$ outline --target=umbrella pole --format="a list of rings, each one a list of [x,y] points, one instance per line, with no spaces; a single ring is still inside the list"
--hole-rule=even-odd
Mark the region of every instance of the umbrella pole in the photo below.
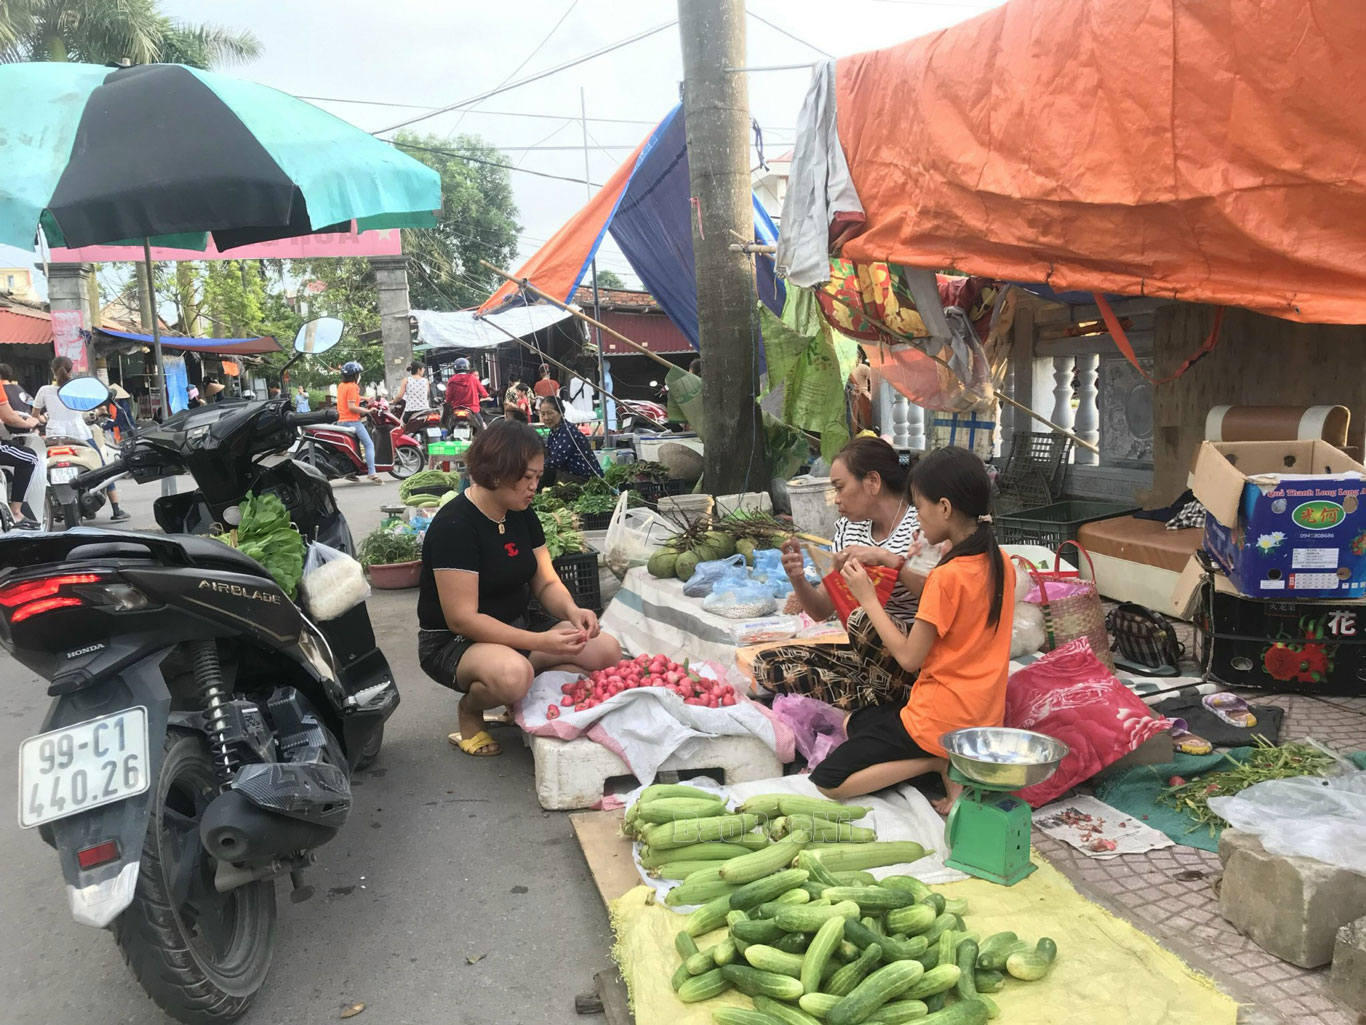
[[[159,390],[163,421],[171,415],[168,398],[161,340],[159,330],[159,321],[149,237],[144,237],[144,257],[147,274],[148,289],[151,305],[151,320],[155,361],[159,385]]]

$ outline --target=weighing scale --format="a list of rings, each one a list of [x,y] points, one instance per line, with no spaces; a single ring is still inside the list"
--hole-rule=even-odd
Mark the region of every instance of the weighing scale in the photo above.
[[[944,864],[973,876],[1009,886],[1027,877],[1035,868],[1030,859],[1032,816],[1030,807],[1012,792],[1048,780],[1070,749],[1060,741],[1033,731],[991,727],[953,731],[940,738],[950,760],[949,778],[965,787],[949,813],[945,835],[950,854]]]

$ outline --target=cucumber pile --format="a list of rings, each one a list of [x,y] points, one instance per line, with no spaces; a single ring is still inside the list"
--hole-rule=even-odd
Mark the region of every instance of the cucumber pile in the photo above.
[[[753,1008],[721,1007],[712,1012],[717,1025],[981,1025],[1000,1014],[992,995],[1004,989],[1007,978],[1033,982],[1046,977],[1058,951],[1049,937],[1030,945],[1011,931],[980,938],[965,925],[966,900],[950,901],[911,875],[892,875],[877,881],[867,870],[911,863],[930,853],[914,841],[880,842],[855,823],[868,809],[790,794],[757,795],[730,812],[719,795],[679,784],[648,787],[627,811],[626,831],[644,841],[640,863],[662,878],[683,878],[665,899],[672,906],[701,904],[686,918],[675,944],[680,960],[670,980],[681,1002],[707,1001],[733,988],[752,998]]]

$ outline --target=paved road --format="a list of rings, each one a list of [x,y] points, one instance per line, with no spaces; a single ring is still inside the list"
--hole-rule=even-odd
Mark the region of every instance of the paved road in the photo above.
[[[288,902],[288,882],[277,883],[280,915],[274,967],[246,1025],[310,1025],[336,1021],[342,1003],[365,1002],[355,1025],[472,1025],[575,1022],[572,995],[592,989],[592,973],[607,966],[611,938],[606,917],[565,814],[543,812],[535,800],[531,756],[512,730],[500,730],[506,752],[499,758],[475,759],[458,753],[444,738],[455,727],[454,698],[422,675],[415,660],[415,591],[377,592],[369,605],[375,629],[400,683],[403,702],[390,723],[380,761],[357,779],[352,818],[309,873],[318,895],[300,906]],[[64,1023],[160,1025],[168,1021],[134,983],[109,935],[71,922],[56,856],[33,832],[21,831],[11,811],[0,828],[0,991],[5,1025]],[[0,652],[0,794],[15,794],[17,744],[39,730],[47,702],[43,682]],[[339,484],[336,494],[358,540],[377,524],[381,502],[397,500],[397,485]],[[123,497],[137,527],[149,526],[158,486],[125,486]]]

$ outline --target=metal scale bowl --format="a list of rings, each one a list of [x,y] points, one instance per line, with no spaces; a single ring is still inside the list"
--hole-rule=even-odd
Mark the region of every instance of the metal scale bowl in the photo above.
[[[940,737],[950,762],[949,778],[966,787],[949,812],[945,839],[951,854],[944,864],[974,876],[1005,885],[1013,885],[1035,870],[1030,858],[1032,814],[1028,804],[1011,793],[1049,779],[1069,750],[1066,744],[1038,732],[1000,727],[984,727],[953,731]]]

